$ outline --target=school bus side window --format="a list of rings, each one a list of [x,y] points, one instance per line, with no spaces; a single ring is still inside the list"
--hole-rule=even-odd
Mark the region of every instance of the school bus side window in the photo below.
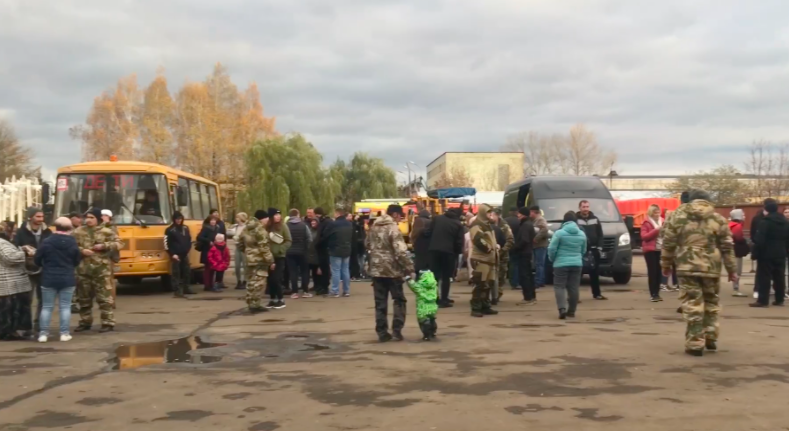
[[[187,198],[186,206],[179,206],[178,209],[184,216],[186,220],[193,219],[192,214],[191,207],[190,209],[191,194],[189,193],[188,184],[187,180],[183,178],[178,178],[178,184],[179,188],[183,190]],[[177,201],[177,195],[176,197],[176,203]]]
[[[199,188],[199,184],[194,181],[190,180],[189,182],[190,198],[190,205],[192,212],[193,219],[201,220],[208,216],[203,213],[203,206],[201,202],[201,194]]]
[[[208,185],[208,189],[210,200],[210,204],[211,208],[218,209],[219,209],[219,202],[218,202],[216,186]]]
[[[208,217],[210,214],[210,209],[213,208],[212,203],[210,201],[210,196],[208,192],[208,184],[199,184],[201,195],[202,201],[203,217]]]

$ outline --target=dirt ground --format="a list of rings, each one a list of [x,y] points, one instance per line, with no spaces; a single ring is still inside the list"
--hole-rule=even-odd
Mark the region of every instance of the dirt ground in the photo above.
[[[255,315],[246,314],[240,292],[202,293],[184,301],[156,291],[152,282],[133,289],[122,289],[118,301],[116,333],[78,335],[69,343],[0,342],[0,430],[68,429],[75,430],[387,430],[682,430],[787,430],[786,395],[789,384],[788,347],[780,341],[789,326],[789,314],[784,308],[750,309],[746,298],[732,298],[728,282],[723,287],[720,351],[697,359],[683,354],[684,323],[676,312],[676,294],[664,294],[665,303],[649,303],[642,259],[636,257],[637,275],[628,286],[604,285],[609,301],[593,301],[588,286],[582,288],[582,300],[576,320],[559,321],[551,288],[538,291],[538,306],[520,305],[520,292],[507,289],[498,315],[476,319],[469,316],[470,288],[463,282],[452,286],[456,307],[438,312],[439,342],[421,342],[410,291],[405,342],[378,344],[374,330],[373,298],[369,283],[353,283],[351,298],[288,300],[286,309]],[[165,343],[130,347],[134,344],[183,338],[164,351]],[[147,361],[155,364],[126,370],[131,361]],[[743,282],[753,284],[750,273]]]

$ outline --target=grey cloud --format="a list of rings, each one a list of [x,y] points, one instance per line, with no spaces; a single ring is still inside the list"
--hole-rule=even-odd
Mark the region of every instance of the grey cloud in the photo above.
[[[728,162],[741,167],[748,143],[754,139],[788,140],[787,112],[789,65],[788,3],[778,0],[749,3],[730,0],[644,2],[597,0],[579,2],[438,0],[424,1],[304,0],[296,2],[239,0],[222,2],[199,0],[112,2],[93,0],[13,0],[4,2],[0,14],[0,112],[11,111],[20,136],[36,150],[40,163],[50,170],[79,159],[79,144],[68,137],[68,126],[83,122],[94,97],[125,75],[137,72],[141,86],[151,79],[158,65],[164,66],[173,92],[186,80],[203,80],[217,60],[226,65],[238,87],[257,81],[267,115],[275,115],[281,131],[300,131],[310,138],[329,162],[359,150],[381,157],[398,170],[409,159],[423,166],[444,151],[495,151],[510,134],[524,130],[563,132],[573,123],[584,122],[597,133],[601,143],[620,152],[621,170],[680,173]]]

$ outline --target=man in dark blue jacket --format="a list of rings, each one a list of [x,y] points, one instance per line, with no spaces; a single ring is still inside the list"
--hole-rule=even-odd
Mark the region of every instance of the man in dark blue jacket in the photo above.
[[[191,271],[189,259],[189,255],[192,245],[192,240],[190,231],[188,227],[184,225],[184,215],[176,210],[173,215],[173,223],[165,230],[164,243],[164,248],[170,256],[171,262],[171,278],[172,288],[175,297],[182,297],[186,294],[194,294],[189,285]]]
[[[322,233],[321,244],[325,243],[330,258],[331,270],[331,297],[340,297],[339,287],[341,279],[343,283],[343,291],[342,296],[346,297],[350,296],[350,262],[353,234],[353,224],[346,219],[345,211],[338,208],[335,212],[335,221],[326,229]]]

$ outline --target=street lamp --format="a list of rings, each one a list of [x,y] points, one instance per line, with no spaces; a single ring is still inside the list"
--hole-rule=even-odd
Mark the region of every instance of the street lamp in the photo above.
[[[412,161],[408,161],[405,166],[408,170],[409,174],[409,194],[413,193],[413,184],[411,180],[411,174],[410,176],[411,171],[410,167],[412,164],[415,168],[420,166],[418,165]],[[416,177],[416,175],[413,176]]]

